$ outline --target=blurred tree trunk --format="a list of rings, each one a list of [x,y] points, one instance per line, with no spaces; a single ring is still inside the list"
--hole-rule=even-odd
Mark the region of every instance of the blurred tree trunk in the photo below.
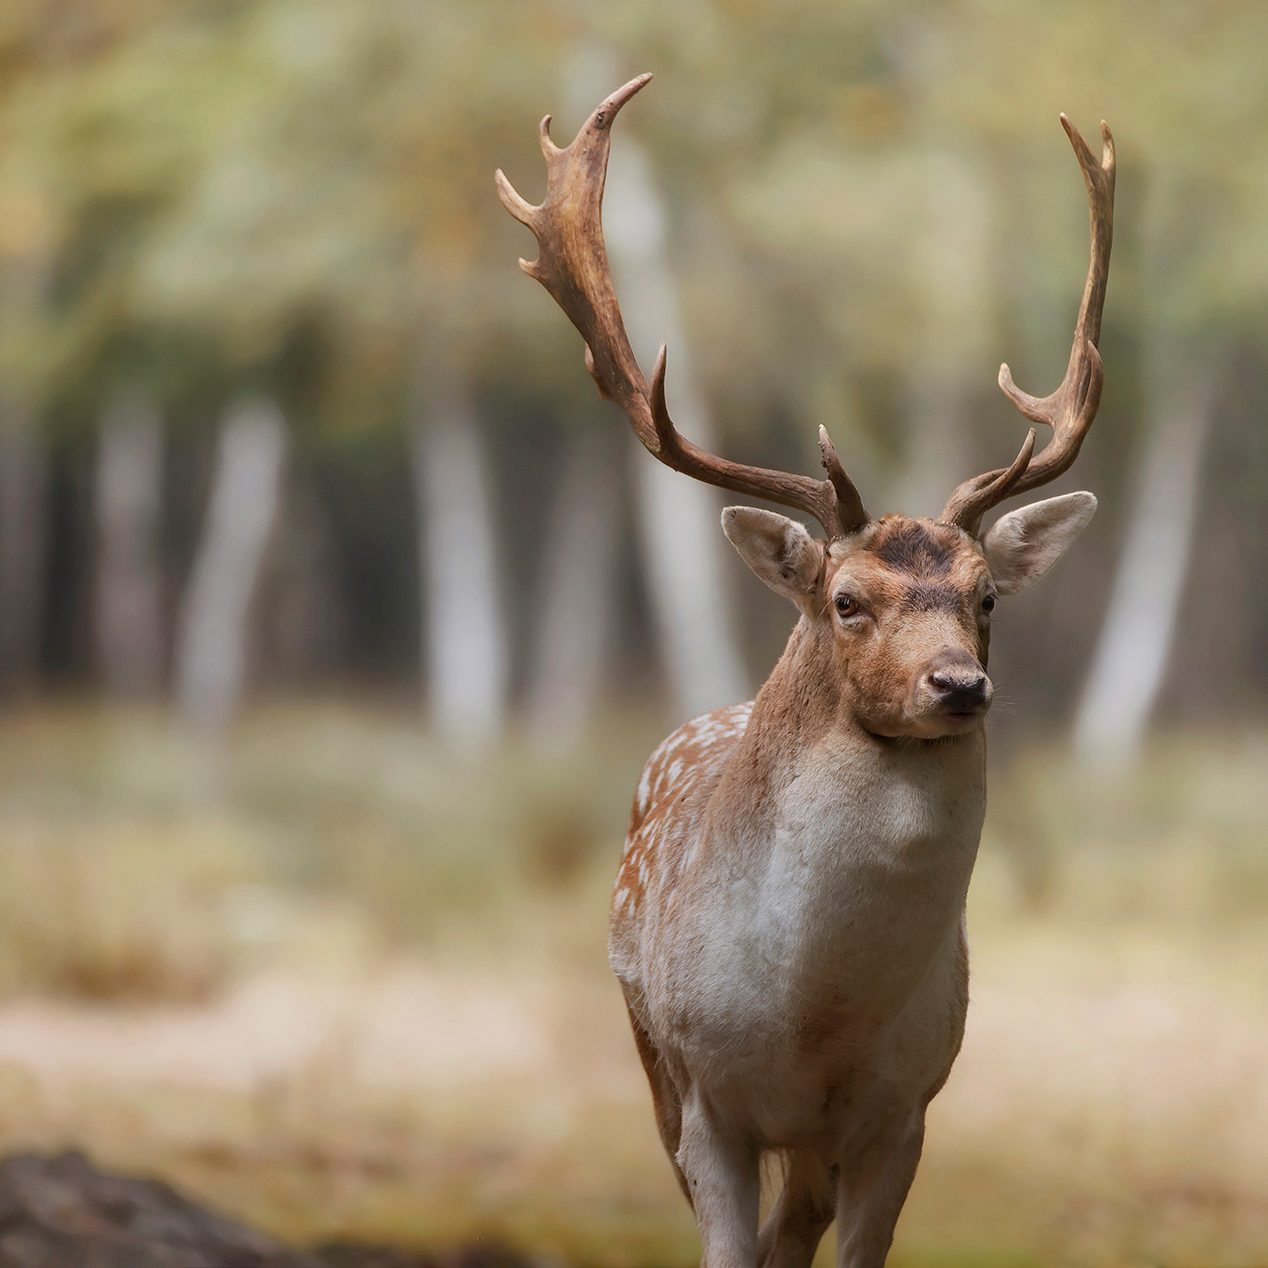
[[[107,694],[125,699],[152,696],[159,689],[162,673],[163,647],[160,583],[157,556],[157,534],[162,482],[162,430],[160,418],[152,403],[136,397],[116,400],[103,417],[97,460],[95,505],[98,541],[95,632],[98,660]]]
[[[0,402],[0,695],[10,696],[30,687],[38,668],[46,573],[46,543],[48,504],[48,457],[44,439],[33,421],[10,402]]]
[[[176,664],[177,698],[181,715],[199,730],[218,731],[230,720],[240,700],[245,676],[250,609],[280,500],[283,464],[288,446],[286,423],[275,402],[256,398],[241,401],[230,409],[220,431],[209,503],[200,544],[181,615]]]
[[[526,696],[526,722],[531,736],[559,745],[578,742],[593,714],[612,628],[612,575],[615,564],[617,483],[610,436],[582,435],[572,445],[559,493],[555,498],[542,555],[544,572]]]
[[[635,493],[641,543],[659,641],[679,709],[692,715],[745,697],[749,690],[726,587],[726,546],[720,527],[719,495],[660,464],[639,448],[635,454]],[[667,254],[664,205],[643,150],[628,131],[613,150],[604,205],[605,236],[629,337],[642,366],[650,367],[661,341],[670,346],[669,398],[676,423],[684,433],[706,449],[715,449],[715,435],[693,374],[688,340],[683,335],[679,294]],[[592,49],[575,64],[568,94],[585,114],[618,80],[605,53]]]
[[[497,738],[505,723],[509,660],[501,608],[491,479],[474,408],[463,388],[438,377],[421,387],[413,446],[413,467],[418,505],[419,553],[424,616],[423,649],[426,699],[434,729],[447,741],[467,746],[481,746]]]
[[[1109,605],[1078,708],[1074,736],[1076,751],[1088,761],[1128,764],[1137,759],[1163,679],[1182,606],[1183,585],[1194,546],[1203,454],[1214,417],[1222,363],[1218,356],[1194,357],[1169,340],[1150,354],[1145,383],[1147,427],[1139,460],[1133,464],[1134,483],[1125,538],[1117,566]]]

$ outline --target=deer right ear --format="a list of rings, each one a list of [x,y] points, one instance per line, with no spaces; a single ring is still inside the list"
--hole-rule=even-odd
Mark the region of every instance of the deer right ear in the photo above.
[[[822,547],[801,524],[776,513],[750,507],[730,507],[723,511],[722,524],[725,534],[754,573],[774,591],[790,599],[800,607],[805,605],[815,591],[823,561]]]
[[[1090,492],[1074,492],[1017,508],[1000,518],[982,538],[982,549],[999,594],[1007,596],[1023,591],[1057,562],[1090,521],[1097,507],[1097,499]]]

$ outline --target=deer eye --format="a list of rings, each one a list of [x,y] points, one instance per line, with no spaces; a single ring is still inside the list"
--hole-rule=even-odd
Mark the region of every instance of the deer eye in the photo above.
[[[841,594],[836,597],[835,602],[836,610],[841,617],[850,617],[859,611],[857,602],[851,595],[845,594]]]
[[[989,613],[993,610],[996,604],[996,600],[995,596],[991,594],[986,594],[981,601],[981,606],[983,611]]]

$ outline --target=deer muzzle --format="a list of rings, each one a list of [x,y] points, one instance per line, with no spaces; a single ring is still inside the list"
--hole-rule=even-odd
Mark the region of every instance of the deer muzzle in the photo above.
[[[921,684],[922,692],[936,712],[952,718],[968,719],[984,715],[990,707],[994,688],[979,662],[963,651],[949,651],[938,656],[927,668]]]

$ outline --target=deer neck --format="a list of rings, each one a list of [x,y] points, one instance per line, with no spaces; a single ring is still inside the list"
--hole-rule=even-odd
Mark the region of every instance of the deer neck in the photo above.
[[[850,710],[830,655],[803,620],[755,703],[748,727],[709,805],[702,842],[706,876],[728,914],[725,918],[743,929],[738,944],[760,948],[753,954],[773,993],[789,988],[801,1000],[838,988],[845,968],[857,988],[857,1015],[878,1021],[896,1014],[938,955],[953,953],[978,846],[985,808],[984,741],[981,734],[928,743],[883,740],[868,733]]]
[[[870,820],[878,843],[892,837],[894,844],[944,836],[977,844],[985,803],[985,738],[980,732],[939,741],[889,739],[869,733],[855,714],[832,652],[830,631],[820,631],[804,616],[793,631],[784,653],[756,698],[746,732],[725,772],[710,808],[715,829],[723,821],[748,825],[743,835],[750,842],[773,841],[798,804],[802,812],[819,817],[815,827],[827,840],[836,835],[851,837]]]

